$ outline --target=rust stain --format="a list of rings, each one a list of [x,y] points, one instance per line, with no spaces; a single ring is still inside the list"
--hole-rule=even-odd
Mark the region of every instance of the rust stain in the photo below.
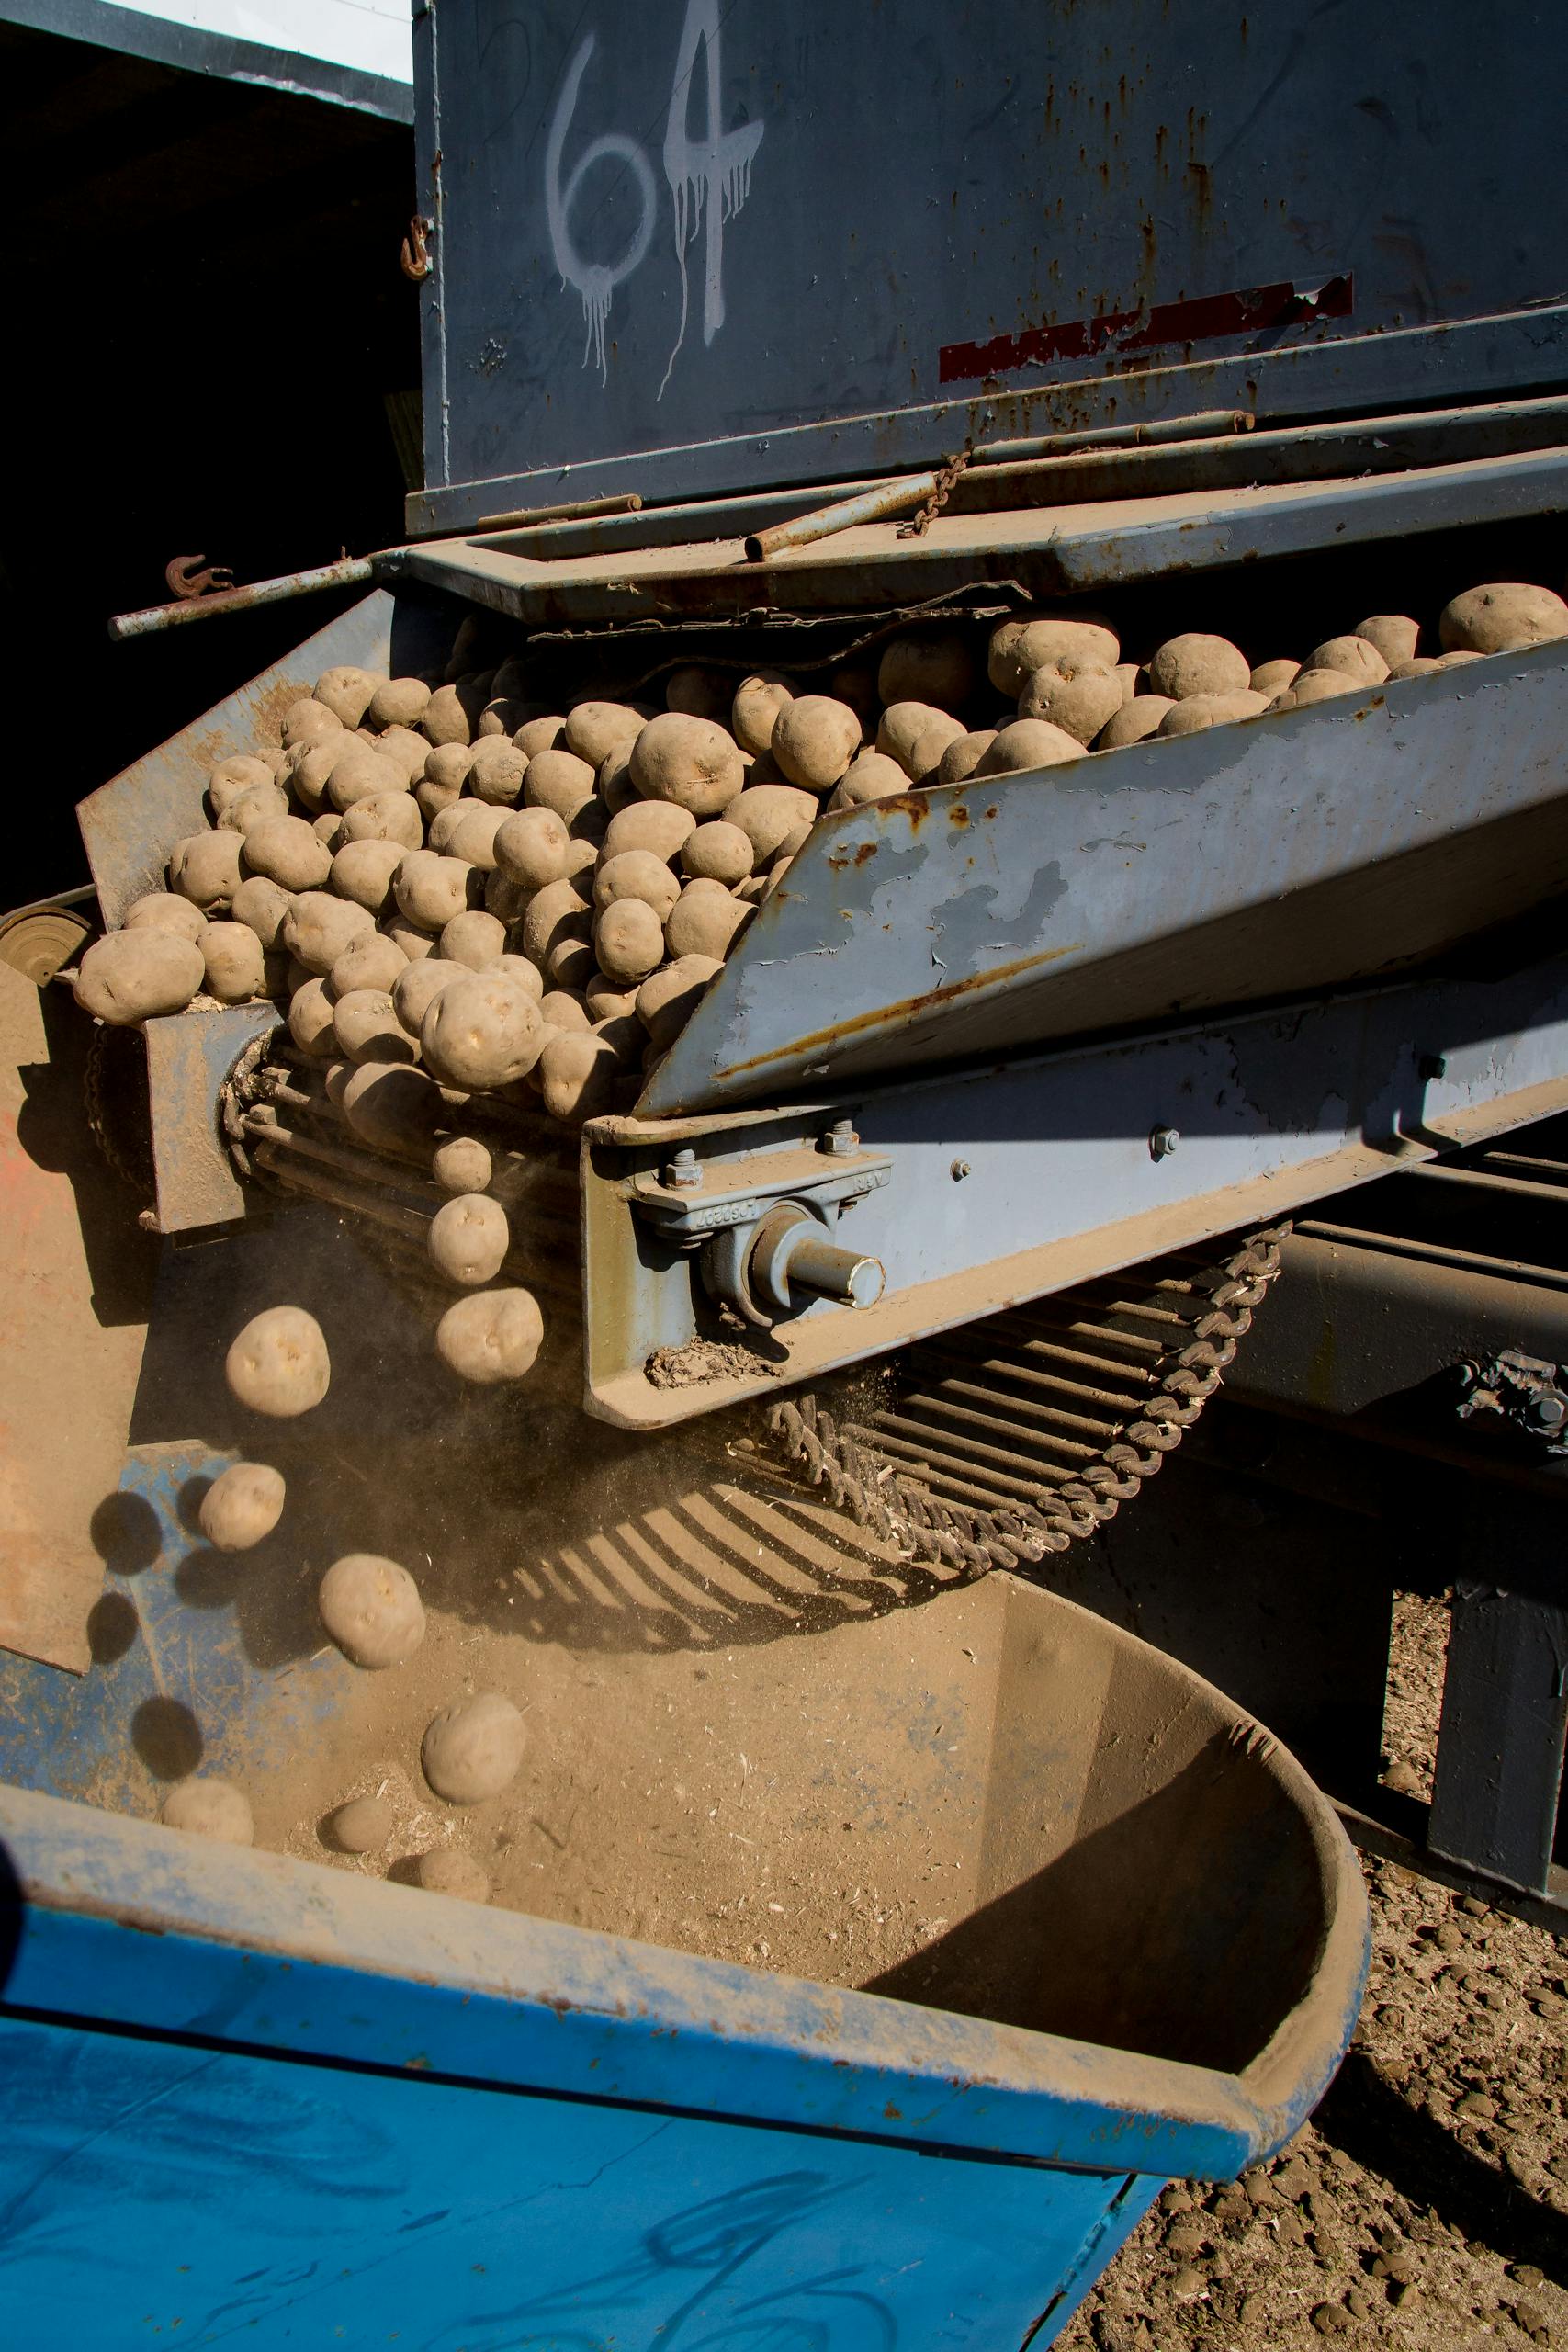
[[[874,840],[863,843],[855,851],[852,863],[856,867],[861,866],[876,854],[879,844]]]
[[[1004,964],[924,993],[868,1011],[792,1040],[786,1047],[726,1066],[723,1075],[732,1078],[754,1069],[761,1069],[793,1056],[840,1042],[859,1033],[908,1024],[924,1013],[1082,951],[1085,942],[1073,942]]]
[[[961,828],[967,827],[971,821],[969,808],[960,802],[948,811],[950,824]]]

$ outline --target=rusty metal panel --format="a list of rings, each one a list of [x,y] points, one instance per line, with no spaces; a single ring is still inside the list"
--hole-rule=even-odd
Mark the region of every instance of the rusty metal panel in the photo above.
[[[244,1215],[244,1197],[233,1162],[220,1131],[218,1096],[235,1061],[254,1037],[278,1025],[278,1013],[271,1001],[261,1001],[150,1020],[144,1024],[159,1229],[166,1235],[229,1221]]]
[[[911,794],[842,813],[818,826],[644,1091],[639,1109],[659,1116],[856,1081],[874,1073],[1000,1053],[1050,1039],[1156,1023],[1212,1006],[1262,1001],[1397,970],[1568,888],[1568,649],[1557,644],[1216,730],[1096,755],[1041,773]]]
[[[112,929],[136,897],[164,887],[164,865],[175,841],[209,825],[203,797],[209,770],[220,759],[261,742],[278,742],[282,715],[328,667],[345,664],[384,669],[390,663],[395,641],[401,664],[420,668],[434,649],[429,613],[410,597],[398,602],[385,590],[377,590],[87,797],[77,813],[105,922]],[[442,656],[450,643],[452,622],[442,626]]]
[[[1550,161],[1556,149],[1556,17],[1542,5],[1489,17],[1483,42],[1461,0],[1398,0],[1357,17],[1348,72],[1344,22],[1299,0],[1237,0],[1192,20],[1161,0],[951,0],[943,7],[787,9],[759,0],[685,0],[682,8],[556,1],[499,17],[479,0],[444,0],[414,27],[419,184],[434,226],[423,295],[427,490],[410,501],[413,527],[466,527],[486,514],[627,491],[660,499],[930,465],[963,443],[1243,405],[1278,417],[1542,386],[1562,376],[1567,320]]]

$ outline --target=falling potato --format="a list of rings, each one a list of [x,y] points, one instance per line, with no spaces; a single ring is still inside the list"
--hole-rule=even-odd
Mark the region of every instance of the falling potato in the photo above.
[[[511,1238],[507,1216],[500,1204],[481,1192],[460,1194],[444,1204],[430,1222],[426,1242],[431,1261],[444,1277],[465,1287],[474,1288],[493,1279],[505,1261]]]
[[[531,1369],[543,1340],[545,1323],[533,1294],[518,1287],[475,1292],[457,1301],[444,1313],[436,1329],[436,1350],[451,1370],[464,1379],[484,1385],[521,1378]]]
[[[483,1193],[491,1183],[493,1174],[491,1153],[482,1142],[472,1136],[454,1136],[442,1143],[432,1157],[432,1175],[441,1190],[455,1196]]]
[[[369,1554],[350,1554],[339,1558],[326,1570],[318,1591],[318,1609],[324,1630],[352,1663],[368,1669],[381,1669],[404,1663],[418,1650],[425,1631],[425,1613],[417,1585],[409,1572],[394,1560]]]
[[[164,1826],[242,1846],[254,1843],[254,1821],[250,1804],[243,1792],[225,1779],[211,1777],[186,1779],[171,1788],[163,1802],[160,1817]]]
[[[375,1148],[427,1160],[446,1110],[440,1091],[422,1071],[405,1065],[371,1062],[354,1069],[342,1089],[340,1102],[344,1119],[356,1137]]]
[[[220,1550],[229,1552],[251,1549],[274,1531],[281,1516],[286,1497],[285,1478],[271,1465],[240,1462],[221,1472],[209,1486],[198,1508],[199,1525],[208,1541]]]
[[[421,1758],[424,1777],[434,1794],[453,1804],[474,1804],[498,1794],[517,1775],[525,1747],[525,1724],[519,1709],[502,1695],[486,1691],[451,1702],[433,1717],[423,1737]]]
[[[110,933],[95,943],[82,955],[73,986],[74,1000],[85,1011],[113,1026],[136,1025],[149,1018],[181,1012],[204,985],[207,968],[200,946],[166,930],[146,927]]]
[[[329,1386],[331,1368],[325,1338],[316,1319],[303,1308],[285,1306],[267,1309],[251,1319],[231,1342],[225,1362],[225,1377],[231,1392],[241,1405],[271,1418],[292,1418],[319,1406]]]

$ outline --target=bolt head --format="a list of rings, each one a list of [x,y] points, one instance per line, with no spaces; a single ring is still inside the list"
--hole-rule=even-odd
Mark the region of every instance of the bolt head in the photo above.
[[[953,1181],[959,1182],[967,1178],[971,1172],[970,1163],[959,1158],[952,1162],[950,1171]]]
[[[1151,1158],[1156,1161],[1172,1155],[1178,1149],[1180,1140],[1179,1130],[1173,1126],[1162,1125],[1155,1127],[1150,1133],[1148,1146]]]

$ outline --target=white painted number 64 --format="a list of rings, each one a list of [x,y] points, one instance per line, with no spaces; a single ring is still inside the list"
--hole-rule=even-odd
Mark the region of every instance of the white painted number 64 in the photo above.
[[[581,42],[566,71],[550,124],[545,160],[545,201],[553,256],[564,286],[573,287],[581,298],[586,329],[583,366],[596,365],[603,384],[607,381],[606,328],[614,290],[639,267],[651,243],[660,198],[649,156],[636,141],[616,132],[602,133],[584,149],[563,184],[563,154],[583,77],[597,45],[592,32]],[[662,151],[662,166],[672,198],[674,246],[682,289],[679,328],[658,396],[661,398],[684,340],[690,304],[685,250],[705,225],[703,317],[704,343],[710,346],[724,322],[723,227],[740,210],[748,195],[751,163],[764,132],[761,121],[720,130],[721,83],[718,0],[688,0],[674,70]],[[590,262],[578,249],[570,223],[573,204],[595,164],[617,159],[629,169],[637,188],[638,214],[636,229],[619,257],[610,264]],[[705,134],[694,141],[687,130],[690,88],[701,46],[705,63]]]

